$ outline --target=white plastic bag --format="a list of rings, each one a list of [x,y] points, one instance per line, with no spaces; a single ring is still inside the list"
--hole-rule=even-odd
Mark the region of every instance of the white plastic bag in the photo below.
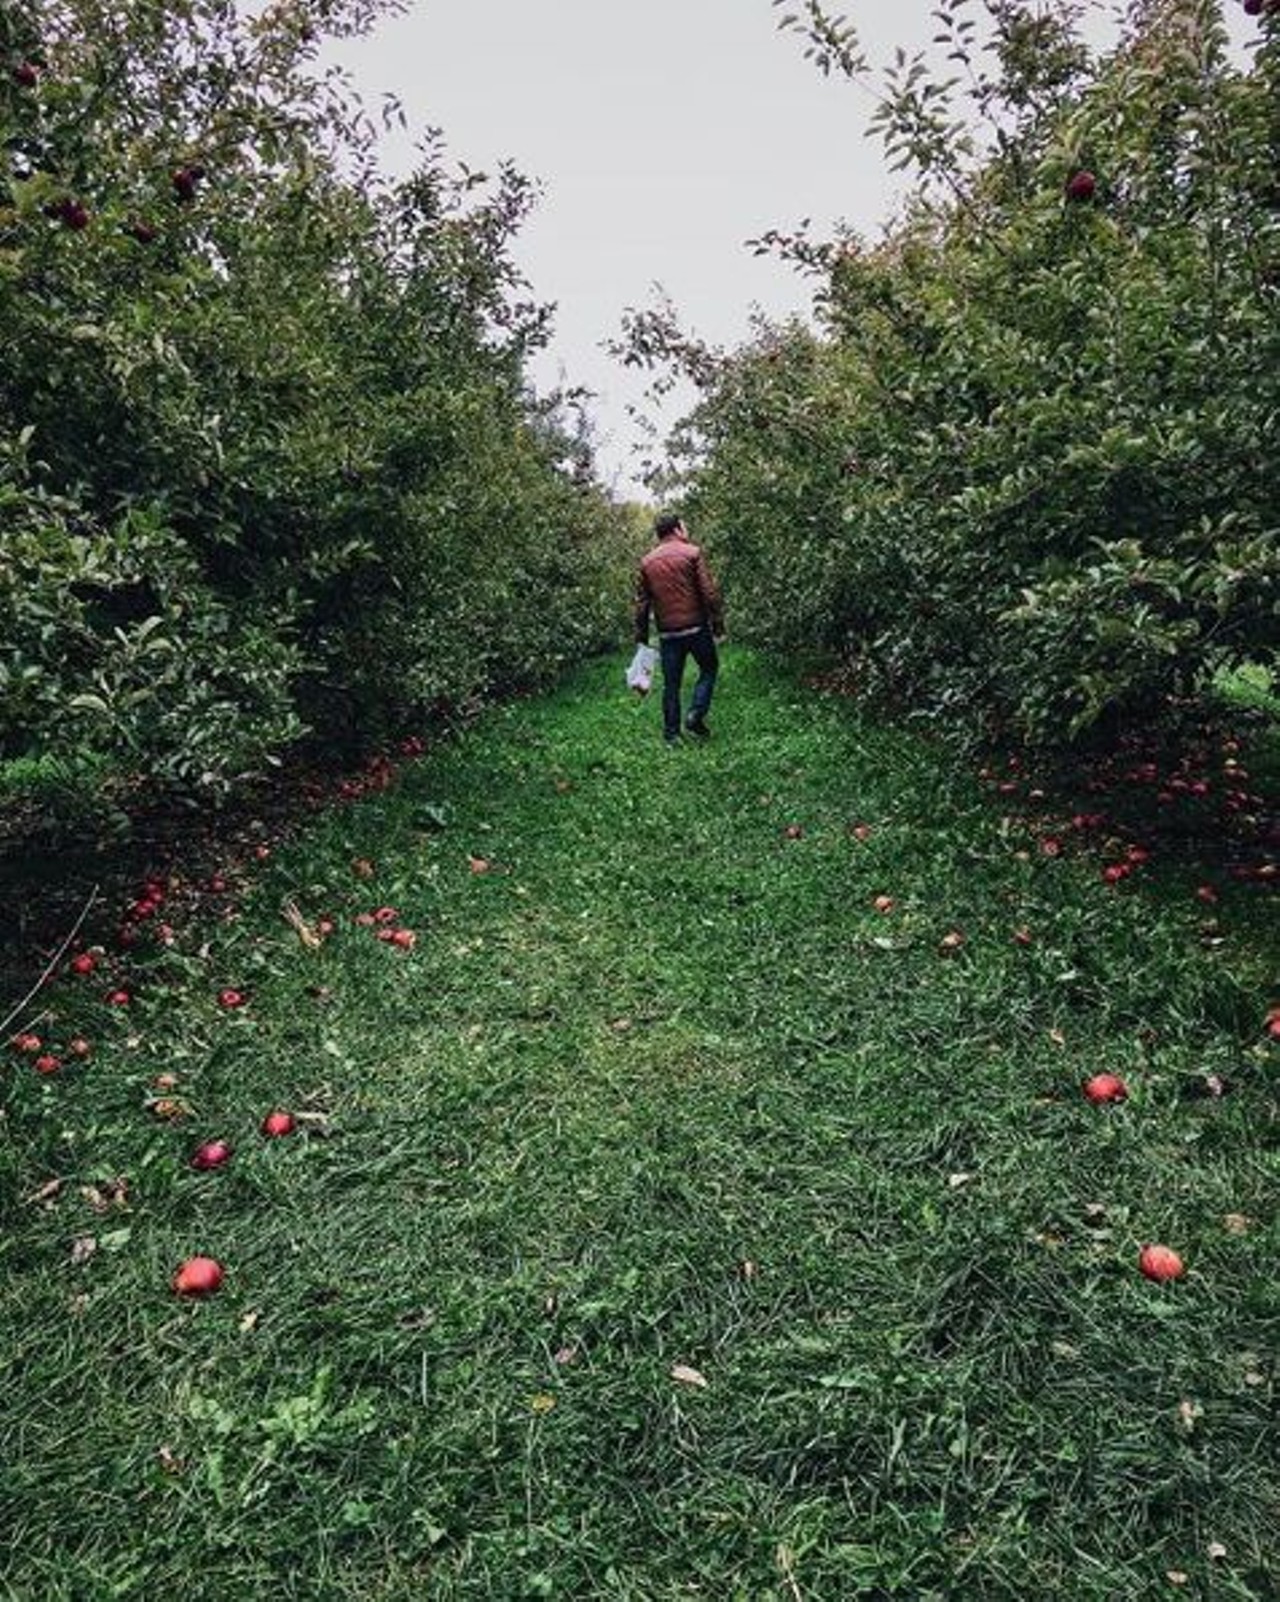
[[[651,690],[656,659],[656,651],[648,645],[639,644],[626,672],[626,683],[629,688],[642,697]]]

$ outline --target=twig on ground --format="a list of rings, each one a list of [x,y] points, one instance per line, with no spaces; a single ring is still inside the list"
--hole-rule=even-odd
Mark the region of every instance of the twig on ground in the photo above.
[[[4,1037],[10,1028],[53,975],[96,902],[100,886],[95,884],[74,924],[34,985],[0,1025],[0,1038]]]

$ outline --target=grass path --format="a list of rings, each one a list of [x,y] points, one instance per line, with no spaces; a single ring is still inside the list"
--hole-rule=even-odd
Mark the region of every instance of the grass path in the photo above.
[[[1187,901],[1105,890],[1092,863],[1028,854],[973,784],[922,746],[731,652],[710,747],[662,748],[655,709],[622,698],[616,662],[584,669],[557,696],[504,709],[379,798],[325,817],[265,869],[238,923],[179,930],[123,1015],[63,992],[64,1018],[102,1041],[89,1068],[46,1080],[11,1072],[0,1174],[8,1190],[0,1263],[0,1596],[44,1601],[117,1597],[762,1599],[1262,1597],[1275,1594],[1274,1282],[1275,1116],[1256,1030],[1268,997],[1247,953],[1202,951]],[[175,1301],[167,1281],[192,1251],[226,1264],[225,1288],[204,1303]],[[380,944],[352,918],[385,903],[419,934],[412,953]],[[1140,1243],[1176,1246],[1189,1276],[1159,1288],[1135,1272]],[[339,930],[310,954],[278,916],[283,895]],[[1128,1104],[1093,1109],[1077,1086],[1101,1068],[1126,1076]],[[238,1147],[227,1169],[199,1175],[185,1165],[192,1144],[217,1134]],[[303,1134],[266,1142],[256,1124],[271,1105],[314,1112]],[[190,1113],[180,1124],[147,1114],[161,1072]],[[1187,1082],[1212,1069],[1237,1086],[1223,1101],[1188,1101]],[[250,1005],[220,1012],[215,992],[234,983]],[[124,1176],[129,1206],[112,1208],[103,1181]]]

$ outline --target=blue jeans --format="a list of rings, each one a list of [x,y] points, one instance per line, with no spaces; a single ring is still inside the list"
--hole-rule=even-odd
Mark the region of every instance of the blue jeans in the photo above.
[[[704,626],[696,634],[659,640],[663,675],[663,706],[664,736],[670,740],[678,737],[681,725],[681,689],[687,658],[692,655],[700,671],[693,690],[689,716],[691,723],[704,720],[710,707],[718,670],[718,654],[710,626]]]

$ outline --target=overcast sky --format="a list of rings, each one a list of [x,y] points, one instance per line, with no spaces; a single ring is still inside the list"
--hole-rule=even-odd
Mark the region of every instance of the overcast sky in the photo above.
[[[596,390],[601,469],[623,494],[631,489],[636,433],[625,412],[644,384],[601,351],[601,342],[618,332],[624,307],[649,303],[653,284],[662,284],[691,328],[715,342],[733,343],[745,336],[753,303],[775,316],[808,307],[805,285],[790,268],[745,250],[744,242],[772,227],[788,229],[809,215],[820,233],[842,218],[872,237],[892,212],[898,183],[865,128],[870,102],[865,90],[823,77],[803,58],[797,37],[777,32],[778,12],[764,0],[413,0],[407,16],[384,23],[370,39],[342,46],[339,58],[371,102],[388,90],[401,97],[413,128],[441,127],[454,156],[483,169],[506,157],[545,187],[542,202],[521,236],[516,254],[540,298],[557,303],[555,343],[533,372],[544,390],[563,377]],[[929,41],[934,0],[846,0],[873,62]],[[391,140],[385,160],[394,171],[410,162],[411,143]]]

